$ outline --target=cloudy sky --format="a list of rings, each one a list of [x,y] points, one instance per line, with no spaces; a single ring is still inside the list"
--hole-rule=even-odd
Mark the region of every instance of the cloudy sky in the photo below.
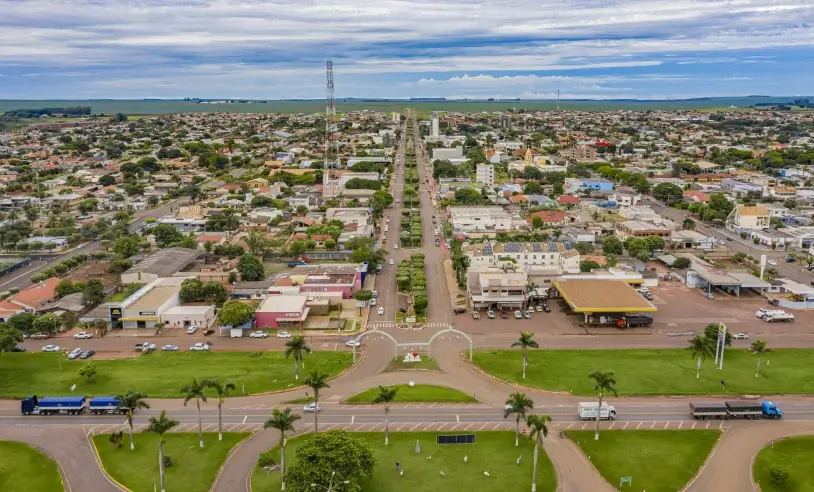
[[[337,97],[491,97],[554,98],[559,89],[563,98],[674,98],[752,94],[797,95],[814,93],[814,0],[448,0],[444,1],[360,0],[0,0],[0,98],[257,98],[268,99],[325,97],[325,59],[333,58]]]

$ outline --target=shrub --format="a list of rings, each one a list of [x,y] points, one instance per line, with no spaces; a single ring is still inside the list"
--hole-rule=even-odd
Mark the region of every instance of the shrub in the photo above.
[[[277,461],[273,454],[273,450],[268,450],[261,453],[258,458],[258,465],[263,468],[269,467],[273,467],[277,465]]]
[[[779,488],[783,488],[787,482],[789,477],[789,471],[784,467],[780,465],[771,465],[769,468],[769,474],[771,477],[773,484]]]

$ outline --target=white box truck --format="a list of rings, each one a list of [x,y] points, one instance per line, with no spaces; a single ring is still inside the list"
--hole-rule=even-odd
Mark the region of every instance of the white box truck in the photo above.
[[[598,402],[580,402],[578,405],[578,414],[581,420],[595,420],[597,415],[597,410],[599,409]],[[616,417],[616,411],[615,407],[603,402],[599,416],[600,420],[614,420]]]

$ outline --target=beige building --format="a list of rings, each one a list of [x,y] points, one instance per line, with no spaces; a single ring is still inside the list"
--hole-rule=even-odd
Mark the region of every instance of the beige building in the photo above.
[[[730,213],[726,220],[726,225],[727,229],[738,233],[742,232],[755,231],[769,228],[770,222],[770,217],[768,209],[762,206],[751,206],[739,205]]]
[[[487,308],[504,309],[519,309],[523,307],[526,299],[526,290],[528,283],[528,278],[526,272],[507,272],[497,268],[490,268],[479,270],[470,268],[467,273],[467,296],[471,309],[483,309]]]
[[[657,236],[666,238],[670,237],[672,231],[666,227],[657,225],[652,223],[638,220],[631,220],[615,224],[615,229],[616,233],[623,241],[630,237],[642,238],[652,236]]]

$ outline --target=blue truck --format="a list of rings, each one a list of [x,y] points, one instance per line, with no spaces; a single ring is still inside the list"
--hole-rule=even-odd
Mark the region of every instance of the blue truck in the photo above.
[[[782,410],[773,403],[769,401],[758,402],[746,401],[726,401],[728,402],[698,403],[690,403],[690,411],[693,417],[698,420],[739,418],[752,419],[764,418],[773,419],[781,419],[783,414]]]
[[[80,415],[90,408],[90,413],[95,415],[108,414],[126,414],[128,409],[120,407],[120,403],[117,398],[109,396],[95,397],[89,400],[83,396],[47,397],[39,398],[36,396],[31,396],[21,400],[21,413],[24,415]]]

